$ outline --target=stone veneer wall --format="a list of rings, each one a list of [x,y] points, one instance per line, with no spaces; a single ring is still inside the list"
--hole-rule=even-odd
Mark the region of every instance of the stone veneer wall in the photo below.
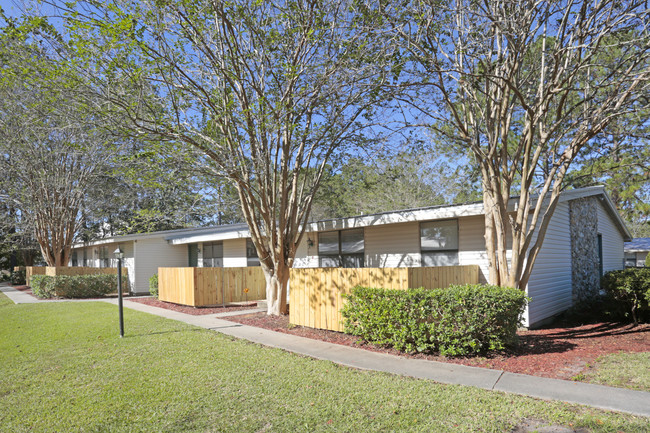
[[[598,244],[597,236],[598,232],[598,226],[597,199],[593,197],[589,197],[569,201],[572,266],[572,297],[574,303],[587,299],[597,294],[600,287]]]

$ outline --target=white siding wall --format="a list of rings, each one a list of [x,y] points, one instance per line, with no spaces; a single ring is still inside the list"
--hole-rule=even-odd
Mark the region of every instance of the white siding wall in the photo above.
[[[487,283],[487,279],[489,275],[488,262],[485,246],[485,216],[474,216],[476,217],[459,218],[459,264],[463,265],[478,264],[480,268],[479,279],[479,283]]]
[[[133,286],[135,279],[135,266],[134,249],[134,245],[133,241],[123,242],[125,243],[113,244],[109,246],[110,255],[114,257],[113,251],[119,246],[122,250],[124,254],[123,266],[127,269],[128,275],[129,283]],[[115,260],[112,260],[111,266],[117,266],[116,258]],[[130,288],[133,290],[134,286]]]
[[[420,254],[419,223],[415,222],[410,223],[392,224],[365,228],[365,267],[416,267],[420,266],[421,260]]]
[[[124,253],[123,266],[127,269],[129,282],[133,284],[135,277],[134,245],[132,240],[127,242],[106,244],[102,245],[108,248],[111,267],[117,267],[117,259],[114,258],[114,252],[119,246]],[[94,255],[95,249],[99,250],[99,246],[94,247],[85,247],[74,249],[77,253],[77,266],[83,266],[83,255],[85,250],[88,258],[86,265],[88,267],[99,267],[99,259],[91,259]],[[71,261],[68,265],[72,266]]]
[[[611,270],[623,269],[624,259],[624,243],[623,236],[599,200],[598,211],[598,233],[602,235],[603,267],[603,272],[605,273]]]
[[[135,260],[134,285],[133,290],[137,293],[147,293],[149,289],[149,278],[154,274],[158,272],[158,267],[184,267],[188,266],[188,249],[187,245],[171,245],[162,238],[153,238],[151,239],[142,239],[135,241],[135,249],[134,247]]]
[[[232,239],[230,240],[224,240],[223,243],[224,263],[224,267],[247,267],[246,246],[246,239]]]
[[[569,211],[569,204],[565,202],[558,205],[548,227],[542,247],[537,258],[528,284],[527,293],[532,300],[525,315],[525,325],[529,326],[556,314],[572,306],[572,296],[571,245]]]
[[[301,242],[297,250],[294,262],[294,267],[299,268],[313,268],[318,267],[319,263],[318,250],[318,237],[317,233],[305,233]],[[307,243],[307,239],[311,239],[313,243],[313,247],[308,247]]]

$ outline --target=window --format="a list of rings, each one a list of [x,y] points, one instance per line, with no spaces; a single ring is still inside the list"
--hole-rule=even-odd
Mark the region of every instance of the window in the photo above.
[[[421,266],[454,266],[459,264],[458,251],[458,225],[457,220],[446,220],[426,222],[420,224],[421,259]]]
[[[246,244],[246,246],[247,266],[251,267],[254,266],[260,266],[260,261],[258,257],[256,249],[251,239],[247,239]]]
[[[211,243],[203,243],[203,252],[202,267],[223,267],[223,242],[213,242]]]
[[[108,246],[103,246],[99,248],[99,257],[100,267],[104,268],[109,267],[110,267],[110,263]]]
[[[319,244],[318,242],[319,262],[319,267],[333,267],[356,268],[364,267],[364,233],[363,229],[352,229],[339,231],[323,232],[318,234]]]
[[[625,267],[636,267],[636,253],[625,253],[624,255],[625,263]]]
[[[88,266],[87,254],[87,250],[85,248],[83,251],[83,255],[82,266],[84,267]]]
[[[599,269],[599,274],[601,278],[603,275],[603,243],[602,234],[597,234],[598,249]]]
[[[73,250],[71,254],[71,265],[72,267],[76,267],[79,266],[78,263],[78,254],[77,250]]]

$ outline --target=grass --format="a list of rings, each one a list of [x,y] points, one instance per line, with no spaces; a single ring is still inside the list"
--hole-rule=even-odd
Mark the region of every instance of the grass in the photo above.
[[[511,431],[514,426],[527,418],[599,432],[646,432],[648,419],[587,408],[459,386],[445,385],[380,373],[354,370],[229,338],[213,332],[130,310],[125,310],[126,338],[119,339],[116,306],[100,302],[36,304],[15,305],[0,295],[0,431],[23,432],[77,431],[92,432],[231,432],[357,431],[494,432]]]
[[[644,391],[650,391],[650,352],[630,353],[624,353],[622,352],[603,356],[597,359],[595,363],[582,373],[580,380],[595,383]]]

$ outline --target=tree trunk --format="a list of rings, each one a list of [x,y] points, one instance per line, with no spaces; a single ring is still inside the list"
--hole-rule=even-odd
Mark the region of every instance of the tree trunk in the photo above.
[[[277,263],[275,269],[270,269],[263,265],[262,266],[266,281],[267,314],[274,315],[288,314],[287,303],[287,290],[290,273],[290,268],[283,263]]]

